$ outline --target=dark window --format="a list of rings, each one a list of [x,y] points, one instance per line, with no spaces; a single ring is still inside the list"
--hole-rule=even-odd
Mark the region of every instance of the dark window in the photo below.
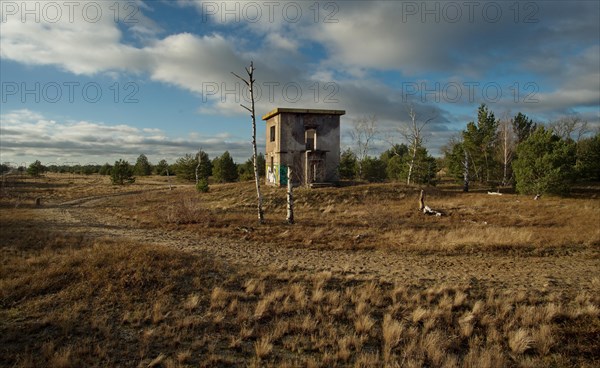
[[[270,129],[270,142],[274,142],[275,140],[275,126],[271,126]]]
[[[305,131],[305,136],[306,150],[311,151],[316,149],[316,130],[314,129],[309,129]]]

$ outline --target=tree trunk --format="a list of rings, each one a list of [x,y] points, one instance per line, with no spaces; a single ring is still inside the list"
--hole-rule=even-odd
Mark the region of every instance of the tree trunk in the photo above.
[[[252,135],[253,157],[253,165],[255,180],[257,195],[257,201],[258,219],[260,224],[264,223],[264,215],[262,207],[262,196],[260,188],[260,179],[258,173],[257,155],[256,134],[255,102],[254,97],[254,91],[253,86],[255,81],[253,78],[254,66],[252,61],[250,67],[245,68],[250,80],[245,80],[245,79],[232,72],[232,74],[242,80],[248,86],[251,99],[251,108],[241,105],[243,107],[251,113],[252,123]]]
[[[424,191],[422,190],[420,191],[419,202],[419,211],[422,212],[425,206],[424,203]]]
[[[252,62],[251,64],[249,74],[250,83],[249,88],[250,88],[251,102],[252,128],[253,159],[253,165],[255,180],[257,195],[257,202],[258,219],[261,224],[264,222],[264,215],[262,207],[262,196],[260,188],[260,180],[258,172],[257,154],[256,133],[255,105],[254,96],[253,91],[254,93],[253,84],[254,86],[253,72],[254,70]]]
[[[293,197],[293,193],[292,172],[292,168],[288,166],[287,179],[287,219],[286,219],[288,224],[294,224],[294,220]]]
[[[413,151],[411,159],[409,166],[409,169],[407,179],[407,185],[410,185],[411,178],[415,160],[416,158],[416,152],[417,150],[416,143],[414,147],[413,146]]]
[[[464,165],[463,177],[464,181],[463,189],[464,193],[469,191],[469,161],[468,154],[466,150],[464,150],[465,154],[463,165]]]

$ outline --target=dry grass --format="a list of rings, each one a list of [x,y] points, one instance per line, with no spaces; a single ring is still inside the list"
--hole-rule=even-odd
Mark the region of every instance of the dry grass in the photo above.
[[[1,199],[0,223],[0,367],[156,366],[160,367],[283,366],[424,367],[545,367],[597,366],[600,361],[600,286],[597,275],[585,291],[575,284],[547,289],[519,288],[481,279],[479,275],[468,275],[472,280],[462,283],[417,278],[402,282],[337,272],[313,272],[292,267],[282,269],[225,263],[211,253],[185,252],[173,247],[145,244],[125,238],[96,238],[69,228],[47,228],[51,220],[22,200],[16,209],[13,197]],[[581,251],[598,259],[597,200],[548,198],[537,204],[538,210],[524,197],[469,194],[466,201],[451,191],[433,191],[429,205],[451,212],[449,218],[424,218],[413,212],[412,189],[389,184],[313,191],[298,190],[298,226],[290,227],[273,219],[284,212],[277,200],[279,191],[266,189],[269,226],[259,227],[254,222],[252,187],[245,184],[213,186],[209,194],[198,195],[186,186],[163,192],[161,185],[141,182],[139,187],[118,190],[158,189],[135,196],[120,196],[113,206],[98,207],[124,226],[135,229],[164,228],[174,237],[193,231],[224,238],[244,237],[253,241],[275,242],[283,247],[301,246],[352,249],[396,249],[402,252],[435,253],[440,261],[449,262],[458,254],[473,254],[472,262],[494,262],[496,258],[479,257],[484,252],[499,253],[498,259],[535,254],[550,257],[573,257]],[[186,207],[184,211],[204,215],[212,221],[164,221],[169,216],[185,216],[167,210],[165,202]],[[74,194],[56,188],[46,203],[96,194],[75,190],[76,183],[66,185]],[[22,198],[40,196],[21,187]],[[488,227],[502,230],[497,236]],[[404,196],[406,203],[395,200]]]
[[[150,197],[142,203],[149,211],[139,212],[140,198],[123,197],[127,205],[114,214],[126,222],[136,216],[136,227],[141,223],[151,227],[161,226],[202,232],[208,235],[229,236],[233,233],[246,240],[275,243],[279,246],[341,249],[381,247],[413,252],[454,254],[477,250],[498,251],[512,251],[537,254],[560,253],[579,247],[597,247],[600,243],[599,216],[600,200],[564,199],[547,197],[541,202],[517,195],[491,196],[484,193],[460,194],[452,190],[429,189],[428,202],[432,207],[444,210],[449,215],[441,218],[423,217],[416,209],[418,189],[397,184],[375,184],[356,187],[330,188],[315,191],[300,188],[295,191],[297,224],[292,227],[285,225],[285,204],[283,191],[269,187],[264,187],[265,207],[268,226],[255,226],[255,197],[251,183],[212,186],[211,192],[203,194],[195,193],[193,187],[181,187],[156,197]],[[332,205],[336,209],[327,211]]]

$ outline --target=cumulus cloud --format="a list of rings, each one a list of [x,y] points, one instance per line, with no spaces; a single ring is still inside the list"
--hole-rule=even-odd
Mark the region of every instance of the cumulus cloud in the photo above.
[[[0,115],[0,131],[2,150],[2,161],[14,162],[31,161],[38,159],[44,162],[56,161],[60,159],[81,163],[114,161],[120,158],[134,160],[140,154],[146,154],[153,162],[166,159],[171,162],[187,153],[192,153],[201,148],[212,157],[220,155],[228,149],[237,161],[244,161],[250,154],[250,142],[238,139],[225,132],[210,136],[192,131],[187,138],[170,136],[160,129],[146,129],[124,124],[116,125],[85,121],[58,121],[46,118],[39,113],[25,109],[11,111]]]
[[[5,14],[0,37],[0,57],[29,65],[52,65],[77,75],[132,73],[188,91],[198,97],[198,112],[225,115],[247,114],[238,104],[246,103],[243,85],[230,72],[242,73],[249,60],[255,60],[257,82],[263,93],[256,106],[260,115],[276,106],[345,109],[344,125],[349,126],[353,120],[365,115],[378,115],[382,131],[392,132],[406,117],[406,105],[413,101],[422,116],[432,114],[438,117],[431,126],[431,136],[437,142],[472,119],[461,115],[470,106],[474,112],[481,99],[447,102],[445,98],[407,101],[399,81],[435,83],[496,80],[526,75],[540,87],[535,104],[514,104],[509,97],[492,106],[493,110],[531,111],[545,119],[581,108],[596,109],[600,98],[600,50],[598,46],[598,3],[585,1],[567,4],[556,2],[517,3],[482,1],[471,11],[464,2],[401,2],[381,1],[319,2],[291,2],[302,8],[302,16],[294,22],[294,8],[284,13],[285,2],[271,9],[262,2],[240,1],[226,6],[238,8],[239,19],[223,14],[225,2],[179,0],[166,6],[182,6],[198,12],[199,20],[206,24],[206,33],[168,33],[154,22],[153,3],[137,1],[136,23],[126,23],[128,1],[122,1],[118,21],[113,20],[112,2],[100,2],[104,16],[96,22],[87,22],[77,10],[74,21],[45,22],[21,21],[21,14]],[[76,150],[95,149],[93,137],[110,145],[111,136],[99,137],[89,131],[99,129],[105,134],[119,126],[47,121],[38,116],[31,131],[47,135],[70,124],[77,136],[68,136],[67,143]],[[163,132],[139,130],[118,143],[133,147],[151,142],[157,147],[183,147],[196,149],[184,141],[166,137]],[[254,16],[254,4],[258,4],[262,13],[258,22],[247,21]],[[205,137],[210,144],[225,143],[227,138]],[[16,146],[5,146],[3,134],[3,150],[16,150]],[[4,132],[14,132],[14,127],[2,126]],[[494,6],[500,6],[500,16],[496,19]],[[32,122],[23,111],[19,119]],[[75,139],[82,139],[81,147],[75,144]],[[503,84],[505,95],[510,85]],[[53,128],[40,129],[44,123]]]

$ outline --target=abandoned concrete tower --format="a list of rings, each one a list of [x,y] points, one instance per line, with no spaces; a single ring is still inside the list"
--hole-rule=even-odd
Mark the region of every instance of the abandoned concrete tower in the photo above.
[[[292,179],[294,184],[309,185],[316,183],[333,183],[339,180],[338,168],[340,159],[340,116],[346,113],[342,110],[327,110],[276,108],[262,117],[266,122],[266,178],[267,184],[282,186],[287,184],[287,168],[292,167]]]

